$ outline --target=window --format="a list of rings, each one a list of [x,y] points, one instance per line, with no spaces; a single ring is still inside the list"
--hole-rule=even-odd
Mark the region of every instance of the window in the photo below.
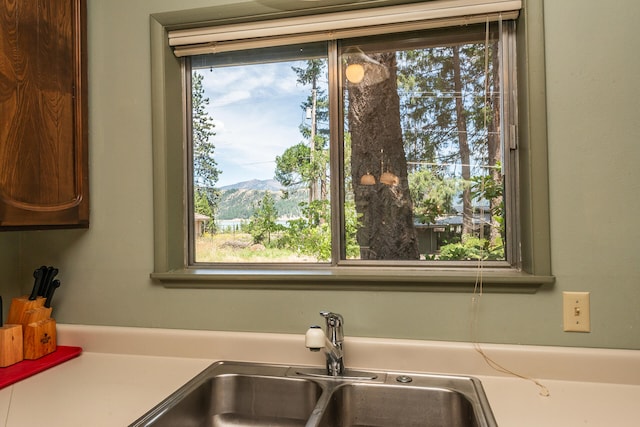
[[[550,276],[533,275],[530,261],[537,258],[528,252],[529,212],[522,214],[521,198],[529,199],[530,178],[521,174],[522,157],[529,160],[528,138],[518,138],[518,98],[516,70],[516,22],[483,15],[476,24],[420,29],[422,25],[398,23],[396,30],[350,32],[341,37],[274,36],[236,44],[183,44],[176,47],[186,84],[182,95],[187,106],[185,138],[190,142],[181,171],[187,178],[182,232],[161,229],[162,234],[181,236],[188,243],[180,258],[161,259],[159,264],[178,266],[179,274],[165,268],[153,275],[162,280],[314,281],[323,280],[354,283],[368,281],[471,283],[480,258],[495,276],[488,281],[503,284],[513,280],[528,283],[550,282]],[[169,143],[164,144],[164,156],[169,152]],[[161,222],[177,224],[165,216]]]
[[[204,221],[192,224],[192,263],[226,263],[325,262],[335,264],[348,260],[474,262],[479,259],[508,261],[505,254],[507,221],[503,200],[513,196],[505,193],[502,165],[506,166],[501,128],[505,99],[502,95],[513,73],[506,69],[500,80],[498,23],[492,26],[478,26],[298,45],[289,45],[194,56],[187,59],[191,69],[191,122],[193,213]],[[505,22],[503,44],[512,42],[513,26]],[[341,58],[330,65],[329,56]],[[332,133],[339,141],[331,144]]]
[[[322,262],[330,258],[331,242],[328,205],[329,151],[329,136],[327,60],[327,42],[300,45],[287,45],[261,49],[194,56],[188,59],[191,67],[192,118],[193,130],[191,139],[193,172],[191,176],[194,195],[194,215],[205,216],[205,233],[192,233],[192,263],[247,263]],[[309,141],[315,141],[315,146],[311,150]]]

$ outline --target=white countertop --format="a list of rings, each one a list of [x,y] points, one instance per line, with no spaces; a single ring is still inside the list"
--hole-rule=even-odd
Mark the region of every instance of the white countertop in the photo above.
[[[143,356],[83,352],[80,356],[13,385],[0,390],[0,410],[7,427],[37,427],[41,426],[56,427],[88,426],[97,427],[127,426],[144,413],[210,364],[210,360]]]
[[[85,350],[79,357],[0,390],[0,417],[8,427],[44,426],[127,426],[210,364],[217,360],[238,360],[288,364],[323,365],[323,356],[305,351],[303,335],[210,332],[58,325],[58,344],[82,346]],[[535,377],[549,389],[550,396],[542,397],[537,386],[529,381],[504,375],[490,369],[470,344],[397,340],[352,338],[344,343],[348,367],[415,372],[434,372],[473,375],[481,380],[498,424],[502,427],[577,426],[637,426],[640,413],[640,351],[581,349],[485,345],[484,350],[502,364],[528,375],[546,374]]]

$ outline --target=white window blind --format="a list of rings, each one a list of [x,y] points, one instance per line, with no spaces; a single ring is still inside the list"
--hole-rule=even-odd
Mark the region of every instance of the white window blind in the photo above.
[[[280,42],[288,44],[347,38],[378,34],[460,25],[467,25],[488,21],[514,19],[518,16],[522,0],[433,0],[420,3],[314,15],[235,24],[227,24],[169,31],[169,44],[174,47],[174,52],[177,57],[271,46]]]

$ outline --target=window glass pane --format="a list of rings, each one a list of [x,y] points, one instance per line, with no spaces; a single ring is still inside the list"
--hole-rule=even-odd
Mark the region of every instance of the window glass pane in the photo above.
[[[328,136],[327,43],[315,43],[193,57],[191,61],[192,71],[192,157],[193,201],[192,258],[195,262],[240,263],[297,262],[312,263],[329,261],[331,247],[328,199]]]
[[[408,261],[412,263],[489,260],[506,260],[505,163],[503,157],[501,75],[499,56],[498,28],[478,26],[345,40],[339,42],[281,46],[192,57],[192,141],[191,158],[193,197],[192,260],[197,263],[334,263],[346,260]],[[332,133],[341,136],[342,164],[332,168],[345,179],[341,182],[330,177],[330,126],[342,128]],[[342,188],[339,206],[331,206],[331,185]],[[329,73],[329,48],[339,53],[335,72]],[[340,93],[337,109],[329,113],[329,93]],[[342,229],[332,234],[331,214],[339,216]],[[332,253],[340,253],[339,259],[332,259]]]
[[[485,42],[486,33],[483,25],[477,29],[433,32],[427,37],[415,35],[355,41],[343,44],[341,58],[343,73],[345,176],[344,184],[345,202],[346,258],[374,260],[448,260],[505,259],[504,242],[505,218],[503,206],[502,145],[500,134],[500,68],[498,62],[498,37],[491,31],[489,43]]]

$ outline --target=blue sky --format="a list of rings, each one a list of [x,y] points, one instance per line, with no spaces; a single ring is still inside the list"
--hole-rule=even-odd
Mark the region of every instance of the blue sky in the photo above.
[[[214,122],[216,135],[212,137],[215,147],[215,158],[222,173],[218,182],[218,187],[252,179],[270,179],[274,178],[275,157],[282,154],[285,149],[302,141],[298,127],[305,119],[305,113],[300,106],[306,99],[311,89],[296,83],[296,74],[291,70],[291,62],[216,68],[211,71],[206,69],[200,70],[204,76],[203,85],[206,97],[211,100],[207,109]]]

